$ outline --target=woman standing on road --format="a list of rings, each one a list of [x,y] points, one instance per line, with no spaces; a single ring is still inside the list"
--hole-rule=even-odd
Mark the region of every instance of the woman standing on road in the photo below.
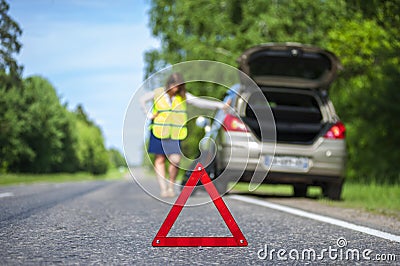
[[[207,100],[196,97],[186,91],[184,79],[180,73],[173,73],[167,80],[165,86],[157,89],[144,95],[141,99],[141,105],[146,114],[150,114],[147,117],[152,120],[148,152],[155,155],[154,167],[161,192],[161,197],[175,197],[174,187],[174,183],[179,170],[179,165],[181,158],[181,152],[180,145],[181,141],[187,137],[187,130],[186,126],[187,116],[186,104],[188,103],[200,108],[213,109],[222,109],[227,108],[225,104],[221,102]],[[166,184],[166,158],[170,162],[168,170],[169,179]],[[146,102],[153,101],[153,106],[151,111],[146,111]]]

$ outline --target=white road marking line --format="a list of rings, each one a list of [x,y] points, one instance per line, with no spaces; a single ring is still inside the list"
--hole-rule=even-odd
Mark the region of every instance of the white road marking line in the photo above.
[[[238,195],[230,195],[229,198],[261,206],[289,213],[295,215],[327,223],[360,232],[400,243],[400,236],[381,231],[367,227],[358,225],[337,219],[321,215],[310,213],[297,209],[268,202],[247,197]]]
[[[4,193],[0,193],[0,198],[9,197],[11,197],[15,195],[11,192],[6,192]]]

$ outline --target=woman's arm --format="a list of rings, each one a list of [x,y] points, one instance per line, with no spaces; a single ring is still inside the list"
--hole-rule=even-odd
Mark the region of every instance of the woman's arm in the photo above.
[[[187,92],[186,93],[186,99],[187,103],[195,106],[200,108],[209,109],[221,109],[225,108],[225,104],[222,102],[215,101],[209,100],[195,96]]]
[[[145,114],[148,114],[150,110],[149,111],[146,104],[154,99],[154,91],[152,91],[145,94],[140,98],[140,102],[142,110]]]

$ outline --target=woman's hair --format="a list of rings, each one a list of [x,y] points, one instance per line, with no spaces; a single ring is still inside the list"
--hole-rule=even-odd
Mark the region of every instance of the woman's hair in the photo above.
[[[171,74],[167,80],[165,88],[167,90],[174,86],[179,86],[179,89],[177,93],[178,94],[183,98],[185,98],[186,94],[185,82],[183,76],[179,73],[176,72],[176,73]]]

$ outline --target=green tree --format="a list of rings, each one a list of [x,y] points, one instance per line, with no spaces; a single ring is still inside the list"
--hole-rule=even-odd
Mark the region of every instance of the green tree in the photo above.
[[[331,92],[332,98],[348,128],[349,164],[348,177],[365,181],[388,182],[400,182],[400,167],[397,163],[400,159],[400,153],[397,148],[400,143],[400,134],[393,129],[397,127],[400,110],[398,103],[400,99],[400,92],[397,88],[400,76],[400,59],[399,54],[400,43],[399,34],[400,22],[398,14],[399,8],[395,1],[369,1],[367,6],[366,1],[349,1],[348,5],[353,14],[350,18],[343,18],[338,21],[337,28],[329,32],[328,37],[329,43],[328,48],[336,52],[341,59],[345,69]]]
[[[78,106],[77,110],[75,112],[76,118],[75,122],[75,126],[77,134],[77,156],[79,163],[79,169],[83,171],[87,171],[93,174],[97,175],[106,173],[109,167],[110,162],[109,160],[109,156],[104,144],[104,139],[100,128],[94,124],[91,120],[89,120],[87,115],[84,111],[82,106]]]
[[[23,106],[22,90],[17,88],[7,89],[5,85],[0,86],[0,172],[6,172],[18,162],[20,156],[21,156],[33,159],[34,153],[21,136],[25,126],[25,121],[23,117],[23,114],[18,107]]]
[[[109,169],[109,155],[104,145],[104,140],[100,128],[93,123],[88,117],[80,105],[75,112],[68,111],[66,106],[62,106],[53,86],[45,78],[34,76],[23,80],[23,87],[7,89],[3,86],[0,91],[0,171],[44,173],[55,172],[68,172],[85,171],[95,174],[103,174]]]
[[[126,165],[126,164],[125,160],[120,151],[114,148],[112,148],[108,150],[109,155],[111,164],[112,166],[117,168],[120,167],[125,167]]]
[[[62,155],[61,162],[54,167],[52,171],[59,172],[67,172],[72,173],[76,172],[80,170],[80,165],[78,157],[78,140],[79,136],[76,127],[77,119],[76,114],[67,110],[67,106],[65,104],[64,109],[65,115],[65,119],[63,119],[63,123],[61,124],[61,128],[64,133],[63,137],[61,138],[62,146],[61,151]]]
[[[5,171],[9,170],[15,172],[33,172],[38,173],[51,172],[58,168],[64,157],[63,146],[64,148],[65,129],[68,124],[67,117],[67,111],[65,107],[61,105],[58,97],[53,86],[46,80],[42,77],[34,76],[23,80],[20,88],[16,87],[12,87],[7,89],[5,85],[0,88],[0,111],[1,115],[0,118],[1,168]]]
[[[62,150],[63,146],[62,140],[65,135],[63,129],[66,123],[66,112],[64,107],[62,106],[54,88],[46,79],[35,75],[24,80],[24,87],[21,95],[23,100],[22,105],[18,107],[24,122],[24,127],[20,136],[33,152],[33,156],[19,156],[19,160],[14,169],[25,172],[35,172],[40,173],[53,171],[53,167],[61,163],[63,156]]]
[[[101,174],[107,171],[109,164],[109,157],[104,145],[104,140],[100,128],[90,121],[84,111],[82,106],[78,106],[77,112],[69,112],[66,105],[62,105],[53,86],[44,78],[35,76],[24,79],[21,78],[22,67],[17,62],[15,58],[22,46],[18,39],[23,34],[18,24],[8,14],[9,6],[5,0],[0,0],[0,145],[0,173],[5,171],[42,173],[53,172],[75,172],[81,170],[88,171],[94,174]]]
[[[345,1],[282,0],[278,1],[253,0],[244,2],[239,0],[213,1],[182,1],[154,0],[151,5],[150,16],[150,25],[153,35],[161,40],[161,48],[157,50],[149,50],[145,57],[146,63],[146,71],[153,72],[168,64],[173,64],[181,61],[197,59],[204,59],[220,61],[235,66],[235,61],[242,51],[251,46],[266,42],[277,42],[294,41],[319,45],[323,43],[326,32],[333,28],[338,17],[343,17],[346,13],[346,6]]]
[[[24,127],[24,121],[22,120],[21,113],[17,107],[21,105],[22,100],[21,95],[21,89],[20,76],[23,66],[19,66],[15,59],[15,55],[19,53],[22,44],[18,40],[22,32],[19,26],[8,14],[9,6],[5,0],[0,0],[0,172],[5,172],[18,160],[20,153],[28,157],[33,156],[33,152],[28,147],[24,141],[19,137]]]
[[[21,76],[22,68],[17,62],[14,56],[19,53],[22,45],[18,40],[22,33],[22,31],[17,22],[16,22],[8,15],[9,6],[5,0],[0,0],[0,63],[0,75],[4,83],[5,79],[7,87],[11,87],[12,84],[19,81]]]
[[[344,69],[331,90],[331,94],[338,113],[347,125],[349,153],[348,177],[369,181],[374,180],[381,182],[400,182],[400,153],[397,148],[400,142],[400,133],[396,130],[398,125],[400,92],[397,87],[400,77],[400,15],[400,6],[397,0],[373,0],[369,1],[357,0],[320,1],[304,0],[250,0],[245,2],[237,0],[186,1],[155,0],[151,2],[150,25],[153,35],[161,40],[161,48],[148,51],[145,56],[146,70],[146,77],[165,66],[187,60],[204,59],[215,60],[232,65],[243,50],[251,46],[267,42],[298,42],[316,45],[333,51],[342,61]],[[189,89],[195,94],[209,95],[215,91],[201,89],[194,86]]]

